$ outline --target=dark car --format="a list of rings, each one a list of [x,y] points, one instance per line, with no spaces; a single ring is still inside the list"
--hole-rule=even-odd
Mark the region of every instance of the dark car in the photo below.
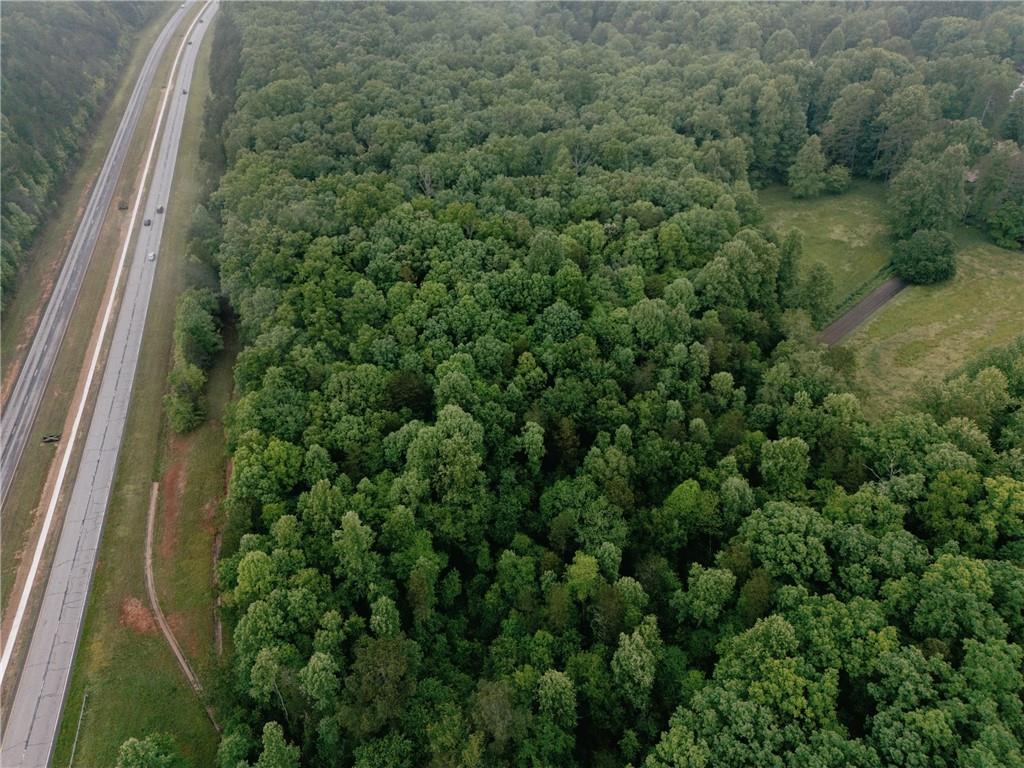
[[[156,210],[156,214],[160,214],[164,213],[164,206],[160,205]]]
[[[148,218],[147,217],[144,221],[144,226],[149,226],[152,224],[152,220]]]

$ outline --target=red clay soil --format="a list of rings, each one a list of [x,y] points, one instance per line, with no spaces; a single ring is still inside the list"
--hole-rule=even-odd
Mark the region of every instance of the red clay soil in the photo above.
[[[158,550],[160,558],[167,561],[174,557],[177,549],[179,530],[180,505],[185,483],[185,468],[187,457],[187,442],[184,438],[176,436],[172,438],[168,455],[174,458],[161,479],[160,485],[163,490],[162,516],[163,520],[159,539]]]
[[[122,601],[120,613],[120,624],[132,630],[138,634],[151,635],[157,633],[157,625],[152,613],[137,597],[127,597]]]
[[[876,288],[819,334],[819,341],[830,346],[836,344],[908,285],[900,277],[893,277]]]

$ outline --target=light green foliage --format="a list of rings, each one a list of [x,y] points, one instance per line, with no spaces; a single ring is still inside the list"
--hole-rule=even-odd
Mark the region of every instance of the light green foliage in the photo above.
[[[557,724],[565,728],[572,728],[576,722],[576,696],[572,680],[562,672],[555,670],[548,670],[541,676],[537,691],[538,705],[541,713],[549,717]]]
[[[763,509],[755,511],[745,522],[741,530],[753,553],[762,563],[771,576],[779,578],[786,577],[798,582],[818,581],[826,582],[830,575],[831,566],[826,546],[831,528],[816,510],[786,502],[769,502]]]
[[[793,195],[798,198],[813,197],[821,193],[826,188],[826,159],[821,147],[821,139],[817,136],[811,136],[802,147],[788,173],[788,182]]]
[[[626,701],[636,709],[641,710],[647,708],[650,692],[653,685],[657,665],[662,649],[662,644],[655,618],[649,615],[640,626],[629,635],[623,634],[619,636],[618,646],[612,658],[611,665],[612,674]]]
[[[297,747],[288,744],[285,740],[282,727],[278,723],[271,722],[264,726],[262,738],[262,750],[254,768],[299,768],[299,751]]]
[[[759,468],[767,488],[778,496],[788,498],[799,497],[804,492],[806,479],[809,467],[808,447],[804,440],[798,437],[789,437],[774,441],[768,441],[762,446]]]
[[[705,568],[695,563],[690,569],[688,586],[685,597],[686,615],[698,625],[710,625],[716,620],[733,597],[736,581],[735,575],[728,570],[713,568]]]
[[[185,762],[178,752],[172,737],[166,734],[151,734],[143,739],[133,738],[129,739],[122,744],[118,752],[116,768],[184,768]]]

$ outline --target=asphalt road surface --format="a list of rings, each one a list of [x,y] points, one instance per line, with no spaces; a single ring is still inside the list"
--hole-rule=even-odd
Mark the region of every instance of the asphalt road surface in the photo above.
[[[159,34],[143,65],[89,199],[79,226],[33,340],[0,419],[0,505],[4,502],[15,471],[31,432],[38,411],[105,217],[111,205],[118,178],[162,57],[174,32],[188,10],[179,7]]]
[[[899,277],[893,277],[880,285],[820,333],[819,340],[830,346],[836,344],[877,310],[905,288],[907,284]]]
[[[169,197],[183,121],[196,57],[203,37],[218,7],[213,3],[202,13],[203,23],[195,24],[176,73],[150,186],[138,217],[152,220],[151,226],[141,226],[128,271],[128,276],[96,402],[52,566],[15,695],[6,717],[0,762],[3,768],[44,768],[50,764],[81,629],[128,410],[159,251],[165,215],[156,213],[157,207],[175,204]]]

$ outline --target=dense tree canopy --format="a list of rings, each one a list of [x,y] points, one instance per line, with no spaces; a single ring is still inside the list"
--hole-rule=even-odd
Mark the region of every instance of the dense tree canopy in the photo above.
[[[243,339],[228,437],[234,460],[221,588],[232,628],[234,712],[225,713],[220,766],[908,766],[1009,765],[1021,762],[1024,515],[1024,368],[1019,345],[927,393],[917,408],[875,424],[848,390],[843,358],[811,342],[808,313],[820,312],[821,298],[795,275],[801,240],[765,227],[752,185],[785,178],[815,133],[829,162],[906,185],[915,232],[961,216],[970,140],[942,141],[925,152],[931,121],[998,131],[1006,114],[1004,87],[1024,40],[1019,8],[945,5],[311,5],[231,5],[218,21],[215,66],[223,73],[208,155],[227,169],[195,229],[203,251],[214,254]],[[897,181],[909,174],[958,183],[938,189]]]
[[[110,96],[138,32],[160,9],[160,5],[140,2],[101,2],[93,3],[6,3],[2,11],[2,85],[2,191],[0,278],[3,299],[9,297],[24,249],[30,244],[41,220],[52,209],[62,180],[79,155],[99,111]]]

